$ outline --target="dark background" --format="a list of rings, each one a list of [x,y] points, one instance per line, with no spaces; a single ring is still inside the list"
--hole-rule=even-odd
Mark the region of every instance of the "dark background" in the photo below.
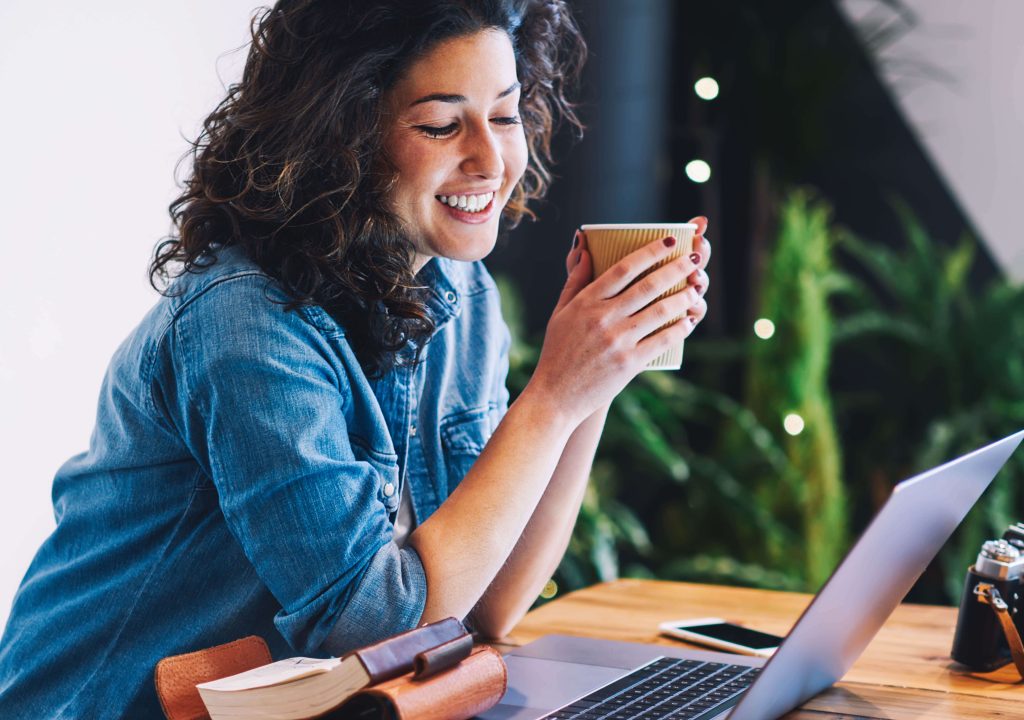
[[[578,0],[573,4],[590,50],[581,90],[580,114],[588,130],[579,142],[565,130],[556,137],[556,178],[538,216],[505,235],[486,262],[493,274],[508,281],[522,301],[521,340],[536,349],[565,277],[565,261],[575,228],[584,223],[677,222],[705,214],[713,250],[707,317],[687,343],[685,367],[662,388],[680,398],[711,394],[712,406],[736,406],[717,424],[658,406],[653,380],[641,380],[633,395],[615,402],[595,466],[595,500],[582,512],[569,554],[556,578],[568,588],[624,574],[814,590],[820,581],[796,571],[774,575],[779,556],[736,548],[761,541],[747,530],[751,508],[768,497],[729,455],[746,449],[724,442],[748,408],[802,472],[789,440],[751,399],[751,325],[758,316],[765,283],[788,280],[768,274],[785,198],[800,187],[830,206],[833,224],[875,248],[904,253],[909,235],[900,207],[916,219],[940,270],[946,253],[966,241],[974,247],[967,288],[1005,282],[949,188],[945,185],[881,81],[868,49],[832,2],[820,0],[681,2],[666,0]],[[849,541],[858,535],[897,481],[976,447],[1024,419],[1018,411],[983,418],[985,399],[966,409],[962,394],[940,390],[990,359],[960,352],[948,320],[931,348],[929,308],[912,311],[914,290],[900,300],[899,279],[889,287],[836,250],[836,265],[875,292],[878,307],[906,315],[907,325],[925,318],[919,345],[893,342],[883,335],[832,349],[827,380],[840,448]],[[1003,490],[955,539],[911,594],[911,600],[955,602],[963,572],[984,537],[998,535],[1000,524],[1021,510],[1013,492]],[[815,553],[800,519],[799,500],[787,499],[780,483],[780,504],[790,506],[774,542],[800,553]],[[645,460],[660,441],[667,456],[678,451],[692,467],[686,481]],[[692,85],[702,75],[716,78],[721,92],[712,102],[698,99]],[[707,161],[713,170],[708,183],[693,183],[683,169],[695,157]],[[962,316],[981,312],[963,298],[963,285],[944,289]],[[903,25],[889,32],[913,32],[913,17],[905,15]],[[840,298],[829,305],[837,319],[847,311]],[[635,413],[642,406],[651,425],[645,429]],[[899,0],[878,0],[891,9],[900,10]],[[682,426],[668,431],[669,420],[683,417]],[[1024,327],[1010,334],[1024,343]],[[1011,388],[1019,398],[1024,378]],[[635,539],[649,534],[650,547]]]
[[[682,2],[667,0],[577,0],[574,5],[590,51],[582,85],[580,113],[588,131],[579,144],[563,132],[557,144],[557,177],[536,222],[524,222],[486,260],[492,272],[512,275],[522,283],[528,305],[528,328],[541,333],[564,279],[564,261],[576,227],[587,222],[686,221],[696,215],[707,215],[714,253],[708,315],[701,334],[736,333],[753,322],[751,300],[771,226],[773,195],[785,185],[810,185],[833,204],[836,220],[861,235],[891,245],[903,236],[889,200],[902,197],[939,239],[954,240],[970,228],[967,219],[897,109],[857,37],[833,4],[821,0]],[[698,186],[682,172],[687,161],[700,157],[712,166],[711,180]],[[720,96],[710,103],[699,99],[691,87],[705,74],[718,79]],[[984,250],[976,269],[983,277],[996,271]]]

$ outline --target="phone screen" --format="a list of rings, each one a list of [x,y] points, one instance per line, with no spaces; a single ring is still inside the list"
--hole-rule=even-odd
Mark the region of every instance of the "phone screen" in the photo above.
[[[682,629],[697,634],[755,649],[778,647],[784,638],[727,623],[718,623],[705,625],[678,626]]]

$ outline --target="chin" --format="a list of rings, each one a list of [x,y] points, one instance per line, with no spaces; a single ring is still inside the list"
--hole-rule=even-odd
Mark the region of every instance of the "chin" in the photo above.
[[[469,241],[465,238],[446,238],[447,242],[434,248],[434,255],[458,261],[470,262],[481,260],[491,253],[496,245],[497,233],[493,232],[486,238],[480,238]]]
[[[466,262],[473,262],[484,259],[493,249],[494,243],[485,248],[462,248],[448,252],[440,253],[441,256],[451,260]]]

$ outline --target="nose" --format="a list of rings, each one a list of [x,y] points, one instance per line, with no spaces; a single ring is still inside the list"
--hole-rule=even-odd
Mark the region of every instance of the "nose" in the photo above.
[[[502,177],[504,170],[504,162],[501,145],[488,123],[481,127],[476,128],[473,132],[467,133],[463,148],[464,157],[461,164],[461,168],[465,174],[485,179],[496,179]]]

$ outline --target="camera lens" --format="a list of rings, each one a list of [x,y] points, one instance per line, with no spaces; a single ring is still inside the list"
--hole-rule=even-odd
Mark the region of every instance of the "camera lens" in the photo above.
[[[1024,523],[1016,523],[1008,528],[1002,537],[1012,545],[1018,549],[1024,551]]]

